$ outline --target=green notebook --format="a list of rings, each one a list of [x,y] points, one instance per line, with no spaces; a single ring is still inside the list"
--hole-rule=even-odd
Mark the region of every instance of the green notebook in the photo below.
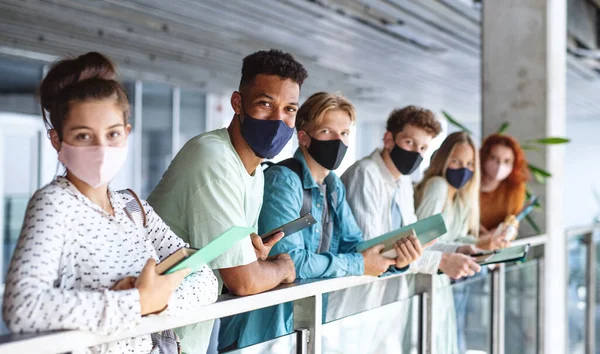
[[[525,260],[525,258],[528,252],[530,246],[528,243],[527,245],[510,247],[503,249],[497,251],[499,252],[486,256],[482,256],[474,258],[478,264],[483,265],[512,262],[517,262]]]
[[[194,251],[188,256],[186,256],[163,273],[165,274],[169,274],[182,269],[189,268],[193,272],[197,271],[222,254],[238,242],[256,231],[255,229],[246,227],[240,227],[234,226],[229,229],[200,249]],[[168,262],[170,257],[179,252],[175,252],[174,254],[166,258],[163,262]]]
[[[437,214],[421,220],[417,222],[392,231],[372,239],[362,242],[357,245],[357,252],[362,252],[367,249],[380,244],[389,245],[391,244],[393,250],[393,244],[398,240],[404,237],[413,230],[422,245],[426,244],[445,234],[447,230],[442,214]]]

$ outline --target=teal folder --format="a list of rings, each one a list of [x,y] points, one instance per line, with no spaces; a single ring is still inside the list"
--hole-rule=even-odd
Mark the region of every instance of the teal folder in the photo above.
[[[255,229],[246,227],[240,227],[234,226],[229,229],[190,256],[186,258],[182,261],[165,272],[166,275],[182,269],[189,268],[193,272],[197,271],[222,254],[235,244],[256,231]]]
[[[380,244],[387,244],[390,240],[394,240],[394,242],[401,238],[412,229],[423,246],[424,245],[445,234],[447,231],[446,225],[444,220],[442,214],[437,214],[421,220],[417,222],[392,231],[372,239],[362,242],[357,245],[357,252],[362,252],[367,249]]]
[[[530,247],[528,243],[527,245],[510,247],[503,249],[499,250],[495,253],[488,256],[480,256],[475,259],[478,264],[483,265],[495,264],[500,263],[517,262],[524,261]]]

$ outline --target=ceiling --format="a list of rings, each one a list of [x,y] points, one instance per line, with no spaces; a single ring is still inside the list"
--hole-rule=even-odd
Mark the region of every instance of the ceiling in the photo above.
[[[196,87],[212,92],[228,92],[237,86],[243,57],[259,49],[279,48],[292,53],[309,70],[309,78],[303,88],[303,95],[322,90],[339,91],[352,99],[359,108],[363,120],[384,120],[391,108],[411,104],[419,104],[435,110],[447,109],[462,121],[474,123],[480,121],[480,9],[469,0],[257,0],[250,1],[188,0],[1,0],[0,5],[0,54],[34,57],[44,60],[94,50],[107,54],[119,64],[127,77],[168,82]],[[600,103],[592,95],[600,86],[600,76],[585,62],[569,56],[568,89],[568,110],[570,116],[590,117],[600,115]],[[0,68],[0,74],[11,72],[16,75],[11,69]]]

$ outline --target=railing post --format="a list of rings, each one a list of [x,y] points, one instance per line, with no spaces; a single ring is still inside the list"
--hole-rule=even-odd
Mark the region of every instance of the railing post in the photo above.
[[[499,264],[492,272],[492,278],[491,305],[492,312],[491,316],[492,322],[492,354],[504,354],[505,334],[505,285],[505,264]]]
[[[435,338],[434,331],[435,333],[434,319],[433,302],[435,298],[433,295],[434,290],[433,287],[433,275],[425,274],[417,274],[416,276],[415,289],[417,294],[420,294],[419,309],[419,348],[418,352],[421,354],[433,354],[433,338]]]
[[[538,270],[537,274],[538,294],[537,310],[538,320],[538,354],[545,354],[544,346],[545,340],[544,341],[545,331],[545,313],[544,309],[545,297],[545,282],[544,278],[545,266],[545,257],[538,258]]]
[[[301,332],[297,334],[297,339],[301,341],[296,344],[298,349],[297,353],[308,354],[322,354],[322,294],[305,298],[294,301],[294,317],[294,329]],[[299,352],[303,349],[306,351]]]
[[[585,235],[584,240],[587,249],[585,281],[586,289],[586,308],[585,319],[586,323],[585,340],[585,354],[595,354],[595,310],[596,306],[595,302],[596,294],[596,271],[595,267],[596,261],[596,252],[594,240],[594,232],[592,231]]]
[[[307,354],[308,352],[309,330],[305,328],[300,328],[302,329],[297,329],[295,330],[296,336],[296,354]]]

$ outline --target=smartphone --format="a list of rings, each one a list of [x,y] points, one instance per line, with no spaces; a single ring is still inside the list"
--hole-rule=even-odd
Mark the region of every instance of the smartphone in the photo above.
[[[261,236],[263,243],[269,241],[273,236],[279,232],[284,232],[285,236],[286,237],[300,231],[317,223],[317,222],[311,214],[307,213],[297,219],[283,225],[262,235]]]

